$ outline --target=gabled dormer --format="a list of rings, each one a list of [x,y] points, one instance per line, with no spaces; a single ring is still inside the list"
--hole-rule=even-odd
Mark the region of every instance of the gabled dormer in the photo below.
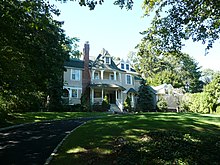
[[[130,62],[128,60],[124,61],[123,58],[120,63],[120,69],[130,71],[131,69]]]

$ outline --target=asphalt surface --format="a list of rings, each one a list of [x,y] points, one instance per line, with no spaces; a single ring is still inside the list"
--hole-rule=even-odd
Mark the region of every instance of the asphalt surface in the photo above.
[[[86,121],[91,119],[87,119],[67,120],[58,121],[54,121],[39,123],[30,124],[20,127],[4,131],[0,131],[0,164],[3,165],[43,165],[47,159],[56,147],[68,133],[78,126],[82,124]]]

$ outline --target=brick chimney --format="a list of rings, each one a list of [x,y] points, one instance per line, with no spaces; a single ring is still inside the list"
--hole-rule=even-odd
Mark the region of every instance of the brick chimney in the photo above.
[[[82,94],[84,94],[86,90],[86,89],[90,83],[91,82],[91,78],[89,70],[89,52],[90,48],[89,43],[87,40],[84,45],[83,53],[84,57],[84,69],[82,75]]]

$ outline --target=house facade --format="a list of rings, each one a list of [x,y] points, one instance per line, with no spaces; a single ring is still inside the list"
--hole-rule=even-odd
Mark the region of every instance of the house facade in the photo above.
[[[84,59],[82,60],[72,59],[64,64],[66,69],[64,73],[64,91],[63,98],[71,105],[80,103],[80,99],[85,90],[89,88],[89,98],[91,104],[101,104],[105,96],[107,96],[108,100],[111,105],[111,107],[115,107],[118,111],[123,111],[123,103],[128,96],[131,100],[131,106],[136,107],[137,93],[141,80],[142,80],[130,64],[128,60],[127,61],[121,60],[115,60],[104,48],[101,52],[95,59],[91,60],[89,54],[89,44],[87,41],[84,46]]]

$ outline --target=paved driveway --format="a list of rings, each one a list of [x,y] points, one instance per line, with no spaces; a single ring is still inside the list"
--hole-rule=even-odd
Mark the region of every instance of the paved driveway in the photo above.
[[[0,164],[3,165],[43,165],[55,148],[69,132],[89,119],[80,119],[75,120],[67,120],[48,122],[30,124],[20,127],[8,130],[2,131],[0,133]]]

